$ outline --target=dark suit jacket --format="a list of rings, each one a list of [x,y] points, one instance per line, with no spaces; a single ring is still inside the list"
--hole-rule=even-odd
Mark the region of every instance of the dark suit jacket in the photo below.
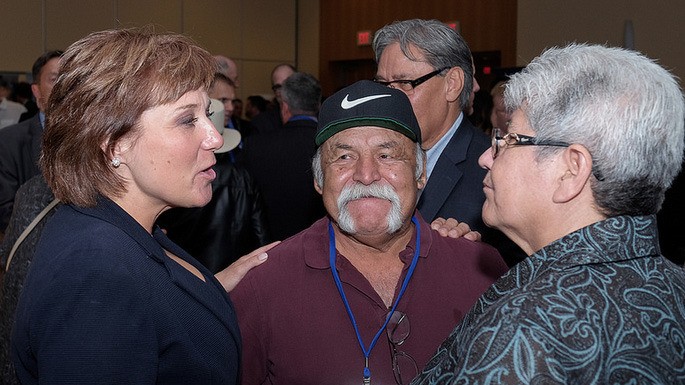
[[[17,124],[0,129],[0,232],[4,232],[11,214],[15,195],[20,186],[34,176],[40,173],[38,162],[41,149],[41,139],[43,128],[40,122],[39,113],[32,118]]]
[[[260,113],[251,120],[250,123],[252,130],[251,135],[257,135],[270,133],[278,130],[282,128],[283,126],[282,120],[280,112],[280,106],[270,108]]]
[[[314,138],[318,124],[312,120],[290,120],[281,129],[268,133],[250,136],[246,140],[243,154],[246,167],[261,191],[264,199],[269,232],[274,240],[282,240],[307,228],[326,214],[323,205],[321,197],[313,187],[313,177],[311,169],[311,161],[316,149]]]
[[[422,215],[430,223],[437,217],[450,218],[455,218],[462,222],[466,222],[474,230],[482,231],[486,228],[481,217],[482,207],[485,199],[482,182],[487,172],[478,165],[478,159],[485,150],[490,147],[490,139],[464,117],[458,129],[439,157],[426,186],[421,195],[418,207]]]
[[[472,125],[468,119],[464,117],[458,129],[441,154],[422,193],[417,207],[426,221],[431,222],[438,217],[447,218],[455,218],[461,222],[465,222],[474,230],[481,232],[483,241],[489,243],[498,249],[509,266],[513,266],[526,256],[521,249],[500,232],[485,225],[482,219],[482,209],[485,198],[482,184],[487,171],[478,165],[478,159],[483,152],[491,146],[491,140],[479,129]]]
[[[237,382],[240,345],[240,338],[233,307],[226,293],[210,272],[167,238],[158,227],[152,236],[121,208],[108,199],[101,199],[95,208],[79,208],[68,205],[61,206],[45,226],[20,298],[12,338],[12,355],[18,377],[23,384],[45,383],[132,384],[233,384]],[[166,255],[165,248],[194,266],[204,274],[206,282],[200,280]]]

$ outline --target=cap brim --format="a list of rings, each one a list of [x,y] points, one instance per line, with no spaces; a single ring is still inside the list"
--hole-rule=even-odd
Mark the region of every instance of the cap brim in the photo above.
[[[392,119],[376,117],[363,117],[361,118],[353,118],[334,122],[325,127],[316,135],[315,142],[318,147],[320,145],[337,133],[349,128],[360,127],[378,127],[390,129],[398,132],[406,136],[416,143],[417,139],[416,134],[408,127],[397,121]]]

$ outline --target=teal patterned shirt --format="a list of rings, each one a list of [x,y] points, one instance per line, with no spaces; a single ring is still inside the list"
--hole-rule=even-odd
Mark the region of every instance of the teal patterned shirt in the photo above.
[[[543,248],[517,265],[485,292],[463,320],[454,330],[412,385],[435,384],[685,384],[685,270],[660,255],[655,216],[618,216],[596,223],[567,235]]]

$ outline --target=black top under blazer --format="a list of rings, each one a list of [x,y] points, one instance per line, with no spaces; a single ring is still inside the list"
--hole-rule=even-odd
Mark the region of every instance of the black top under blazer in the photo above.
[[[12,338],[12,355],[19,379],[24,384],[48,383],[53,384],[237,384],[240,344],[240,336],[232,303],[220,284],[209,271],[167,238],[158,227],[152,236],[112,200],[102,198],[94,208],[81,208],[68,205],[60,207],[45,227],[20,298]],[[196,267],[205,277],[205,283],[166,255],[163,247]]]

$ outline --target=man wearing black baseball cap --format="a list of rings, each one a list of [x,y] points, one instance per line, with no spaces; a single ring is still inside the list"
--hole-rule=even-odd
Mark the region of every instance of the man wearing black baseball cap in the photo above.
[[[408,383],[426,363],[438,345],[481,293],[506,271],[506,266],[496,250],[480,242],[442,237],[425,222],[416,210],[417,193],[425,184],[425,155],[421,147],[421,132],[409,100],[403,92],[368,81],[361,81],[339,91],[324,102],[320,111],[313,168],[316,189],[322,195],[328,216],[271,250],[269,262],[250,272],[231,293],[239,320],[243,341],[242,384],[283,383],[340,384],[364,381],[383,384]]]

